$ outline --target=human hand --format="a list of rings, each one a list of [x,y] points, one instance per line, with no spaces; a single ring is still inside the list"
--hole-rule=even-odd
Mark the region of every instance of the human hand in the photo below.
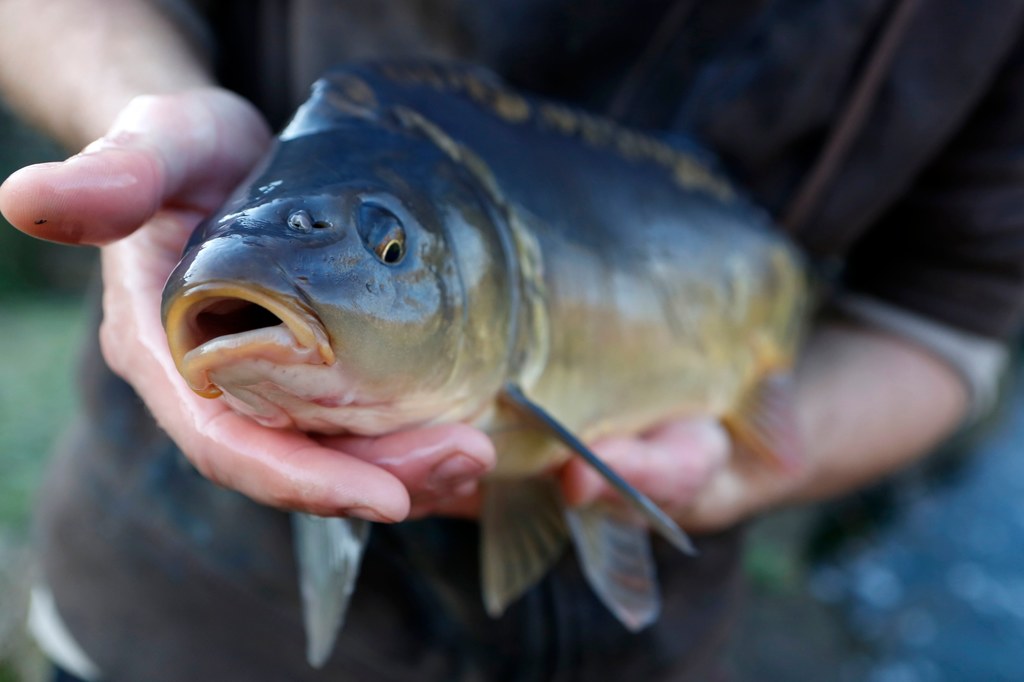
[[[803,484],[804,471],[800,469],[783,469],[747,453],[735,453],[729,435],[716,419],[695,418],[671,422],[639,436],[603,439],[593,445],[595,452],[628,482],[637,488],[686,529],[695,532],[711,532],[725,529],[779,502]],[[582,506],[598,500],[621,501],[618,496],[593,469],[576,457],[566,465],[560,475],[564,495],[571,506]]]
[[[0,209],[12,224],[35,237],[66,243],[101,245],[104,288],[101,344],[107,364],[135,388],[155,417],[199,471],[216,482],[271,506],[326,515],[345,514],[383,521],[401,520],[410,510],[410,496],[429,500],[472,491],[475,479],[494,465],[494,448],[482,433],[462,425],[441,426],[372,439],[316,439],[299,433],[269,429],[235,413],[220,402],[200,398],[190,391],[175,369],[160,320],[160,297],[166,277],[179,259],[186,239],[203,214],[215,209],[262,155],[270,141],[269,129],[251,105],[227,91],[209,88],[135,99],[122,112],[107,135],[64,163],[35,165],[15,173],[0,188]]]

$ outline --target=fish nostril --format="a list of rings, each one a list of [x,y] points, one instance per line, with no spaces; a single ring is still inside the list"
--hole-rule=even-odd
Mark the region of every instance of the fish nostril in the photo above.
[[[285,324],[282,320],[268,309],[246,300],[234,298],[221,298],[209,302],[194,313],[190,324],[192,348],[196,348],[214,339],[231,335]]]
[[[321,220],[314,221],[307,211],[301,209],[291,213],[288,218],[287,223],[290,227],[301,232],[309,232],[315,229],[324,229],[332,226],[329,221]]]
[[[304,210],[298,210],[290,214],[287,221],[289,226],[301,232],[309,232],[314,228],[314,224],[308,213]]]

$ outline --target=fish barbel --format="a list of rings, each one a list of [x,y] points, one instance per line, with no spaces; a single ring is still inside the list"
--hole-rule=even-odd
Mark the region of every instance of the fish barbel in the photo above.
[[[163,313],[170,349],[180,372],[198,394],[220,399],[264,425],[312,432],[375,435],[446,421],[465,421],[486,430],[496,445],[499,463],[483,484],[481,560],[485,606],[494,616],[541,578],[571,538],[594,591],[626,626],[636,630],[655,620],[660,605],[646,524],[606,505],[567,510],[548,471],[578,453],[592,461],[659,532],[685,551],[690,541],[665,515],[601,464],[583,443],[607,436],[638,433],[676,417],[709,416],[720,419],[745,449],[782,464],[799,457],[791,410],[791,375],[806,305],[805,280],[799,254],[762,213],[739,195],[698,145],[648,136],[565,106],[512,92],[490,73],[472,67],[382,63],[339,68],[318,81],[263,163],[217,213],[198,226],[164,291]],[[330,653],[366,539],[365,521],[296,516],[295,527],[312,662],[322,663]]]

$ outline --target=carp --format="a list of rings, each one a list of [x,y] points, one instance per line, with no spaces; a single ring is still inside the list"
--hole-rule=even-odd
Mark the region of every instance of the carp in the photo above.
[[[329,434],[377,435],[444,421],[462,421],[481,427],[495,442],[499,463],[482,484],[481,559],[484,604],[493,617],[540,579],[571,539],[594,592],[628,628],[638,630],[656,619],[659,605],[648,526],[688,553],[693,545],[673,521],[597,459],[584,443],[606,436],[638,433],[671,419],[705,414],[722,420],[742,448],[784,465],[800,457],[791,408],[791,373],[807,308],[802,258],[765,215],[737,192],[706,151],[688,140],[658,138],[566,106],[515,92],[481,68],[416,63],[340,67],[320,79],[257,170],[192,236],[164,291],[163,318],[174,363],[191,388],[269,426]],[[319,518],[294,515],[310,662],[321,665],[329,655],[355,582],[369,524],[360,520]],[[549,471],[576,455],[586,457],[639,513],[600,504],[584,509],[567,508]]]

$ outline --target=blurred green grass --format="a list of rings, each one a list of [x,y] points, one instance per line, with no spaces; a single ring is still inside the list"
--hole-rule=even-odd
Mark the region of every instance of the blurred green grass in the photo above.
[[[84,316],[80,298],[38,293],[34,295],[0,297],[0,593],[0,682],[40,682],[46,678],[46,665],[24,629],[33,561],[28,544],[31,514],[37,489],[48,461],[50,452],[75,410],[74,368],[84,332]]]
[[[35,495],[48,461],[50,453],[76,408],[75,366],[85,330],[85,318],[80,294],[71,295],[52,288],[37,289],[14,287],[15,291],[0,287],[0,682],[42,682],[48,675],[46,663],[24,629],[33,560],[28,541]],[[32,244],[30,248],[41,257],[70,248]],[[15,232],[5,225],[0,225],[0,231]]]
[[[74,366],[83,335],[83,316],[79,299],[65,296],[40,296],[11,297],[0,301],[0,439],[0,526],[19,532],[27,526],[32,499],[49,451],[73,413],[75,403]]]

